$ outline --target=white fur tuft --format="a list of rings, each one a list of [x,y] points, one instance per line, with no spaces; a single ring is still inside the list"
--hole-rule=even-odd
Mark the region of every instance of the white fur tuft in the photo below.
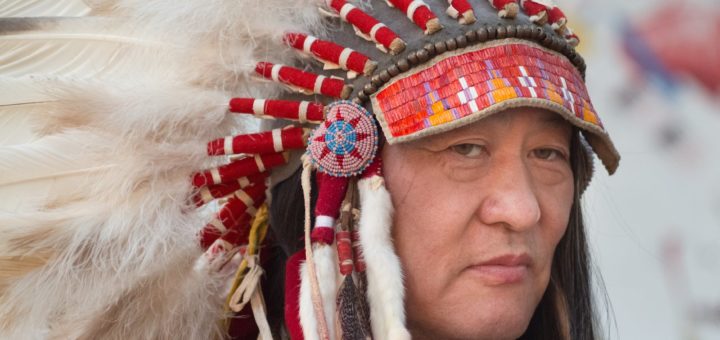
[[[410,335],[405,326],[404,295],[403,275],[399,259],[395,253],[392,243],[391,230],[393,209],[389,193],[385,188],[382,177],[373,176],[368,178],[362,179],[358,182],[360,197],[361,212],[359,226],[360,241],[367,266],[368,295],[373,336],[376,339],[403,340],[410,340]]]
[[[336,247],[329,245],[313,245],[313,254],[323,305],[329,335],[331,340],[335,338],[336,333],[335,328],[336,300],[338,288],[338,268]],[[320,339],[317,327],[317,322],[312,303],[312,293],[305,262],[301,266],[300,308],[300,319],[303,330],[304,338],[308,340],[315,339]]]

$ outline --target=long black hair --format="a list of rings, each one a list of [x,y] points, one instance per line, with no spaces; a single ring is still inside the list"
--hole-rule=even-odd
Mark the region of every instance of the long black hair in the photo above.
[[[574,131],[571,143],[571,161],[575,183],[575,189],[568,227],[556,248],[553,260],[550,282],[534,314],[526,331],[520,339],[547,340],[567,339],[580,340],[595,340],[598,336],[596,312],[593,299],[593,274],[583,218],[580,198],[592,171],[589,155],[578,131]],[[269,321],[273,327],[282,327],[283,308],[284,304],[283,297],[284,263],[289,256],[303,248],[302,238],[303,234],[304,210],[300,179],[301,171],[299,170],[289,178],[274,186],[272,193],[273,200],[270,211],[271,236],[275,242],[273,253],[275,258],[268,265],[268,281],[270,285],[266,291]]]

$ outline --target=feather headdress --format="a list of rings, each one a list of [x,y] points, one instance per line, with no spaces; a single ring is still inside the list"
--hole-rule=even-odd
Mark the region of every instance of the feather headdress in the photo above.
[[[251,298],[254,317],[264,317],[258,256],[265,233],[268,175],[271,170],[300,163],[290,151],[306,149],[303,178],[306,189],[314,170],[321,185],[313,222],[307,200],[305,253],[288,262],[288,331],[296,338],[342,339],[345,326],[356,324],[368,336],[367,327],[357,320],[336,327],[337,313],[353,311],[369,322],[375,339],[409,339],[404,320],[402,271],[390,238],[392,207],[380,173],[378,150],[382,132],[387,143],[398,143],[442,132],[514,106],[532,106],[555,111],[580,128],[609,171],[614,172],[619,158],[589,100],[583,81],[585,64],[573,48],[577,41],[560,9],[543,1],[443,1],[393,0],[373,6],[340,0],[254,1],[31,0],[0,3],[0,243],[0,338],[124,339],[169,338],[204,339],[226,333],[217,321],[229,316],[229,306],[244,306]],[[359,178],[360,215],[351,256],[347,234],[339,242],[333,238],[342,200],[353,178]],[[259,133],[256,118],[284,120],[279,128]],[[269,338],[267,323],[259,320],[261,338]],[[242,303],[222,304],[227,295],[241,297]],[[361,293],[356,308],[346,305],[355,292]],[[338,290],[344,291],[341,308],[335,307]],[[321,123],[311,134],[307,126]]]

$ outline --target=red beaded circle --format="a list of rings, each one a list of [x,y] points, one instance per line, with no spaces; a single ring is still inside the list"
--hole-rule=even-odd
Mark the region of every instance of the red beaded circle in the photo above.
[[[348,177],[360,174],[371,162],[377,152],[378,142],[378,134],[374,120],[370,112],[363,107],[349,101],[337,101],[327,106],[326,121],[315,129],[309,141],[307,152],[318,171],[337,177]]]

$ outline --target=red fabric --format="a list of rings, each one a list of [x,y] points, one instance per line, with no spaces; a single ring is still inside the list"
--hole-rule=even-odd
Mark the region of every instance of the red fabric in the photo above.
[[[565,15],[560,8],[556,6],[556,7],[553,8],[548,10],[548,22],[551,24],[557,23],[561,21],[562,20],[566,20],[566,16]]]
[[[353,270],[353,251],[351,241],[351,236],[349,231],[338,231],[336,234],[337,244],[337,248],[340,271],[341,275],[349,275]]]
[[[518,3],[518,0],[492,0],[492,5],[497,9],[502,9],[507,5],[513,3]],[[458,1],[454,1],[453,3],[454,3]]]
[[[331,78],[325,78],[322,82],[321,86],[320,93],[321,94],[337,98],[342,98],[343,94],[342,94],[344,87],[345,89],[345,84],[343,80],[339,79]]]
[[[364,74],[366,65],[369,61],[369,58],[362,54],[358,52],[353,51],[348,57],[346,62],[347,68],[354,71],[360,74]]]
[[[362,179],[368,178],[374,176],[382,176],[382,162],[381,155],[380,157],[381,152],[379,149],[375,157],[375,158],[370,165],[366,168],[361,176]]]
[[[340,65],[340,57],[345,47],[339,45],[330,41],[316,39],[310,48],[313,55],[322,60],[331,62]],[[346,64],[348,69],[362,74],[364,71],[365,65],[369,58],[358,52],[354,51],[349,54]],[[289,33],[284,36],[284,41],[291,46],[302,51],[304,46],[305,41],[308,36],[300,33]]]
[[[426,23],[431,19],[436,18],[436,16],[426,5],[422,5],[416,8],[413,14],[412,21],[424,30],[427,28]],[[416,0],[389,0],[395,7],[401,10],[407,14],[410,4]]]
[[[259,330],[256,324],[252,310],[252,306],[248,303],[241,311],[235,314],[230,322],[230,326],[228,330],[231,339],[243,340],[252,339],[257,339],[259,334]]]
[[[344,49],[343,47],[328,41],[318,40],[313,44],[312,52],[319,57],[319,58],[329,60],[336,64],[339,64],[340,56]],[[368,60],[368,58],[357,52],[354,51],[350,53],[347,63],[347,68],[356,72],[362,74],[364,70],[365,64]]]
[[[257,99],[253,98],[232,98],[229,102],[229,108],[231,112],[240,113],[253,113],[253,102]]]
[[[334,240],[334,231],[332,227],[315,227],[311,233],[311,241],[314,243],[318,243],[328,245],[332,244]]]
[[[294,33],[290,32],[292,33],[286,33],[283,37],[283,42],[294,48],[299,50],[303,50],[304,44],[307,37],[307,35],[300,33]]]
[[[242,215],[240,219],[233,225],[231,227],[228,231],[220,237],[234,246],[238,246],[242,244],[249,244],[249,236],[253,217],[246,213]]]
[[[297,119],[299,114],[299,107],[301,102],[297,102],[277,100],[266,101],[266,112],[279,118],[286,118]],[[324,105],[320,103],[310,102],[307,109],[307,118],[309,121],[320,122],[324,120]],[[292,112],[294,116],[289,116],[284,112]],[[287,106],[293,106],[292,110]]]
[[[201,231],[199,237],[199,242],[202,249],[207,249],[215,240],[233,230],[242,227],[239,225],[249,223],[251,216],[246,212],[247,208],[245,204],[240,200],[234,198],[229,200],[220,210],[217,215],[217,219],[221,221],[222,225],[228,230],[225,234],[221,234],[217,228],[211,224],[207,224]]]
[[[266,99],[264,108],[265,115],[285,119],[298,120],[299,116],[299,111],[302,101],[276,100]],[[232,98],[229,103],[229,108],[231,112],[238,113],[243,113],[254,114],[253,108],[253,104],[256,99],[252,98]],[[307,120],[314,122],[320,122],[324,120],[324,104],[313,102],[308,102],[307,115]]]
[[[249,207],[241,200],[235,197],[231,197],[228,201],[220,210],[215,217],[230,231],[234,228],[238,228],[242,224],[248,224],[253,217],[247,211]],[[263,182],[242,189],[253,201],[253,207],[256,209],[264,202],[266,187]],[[201,248],[205,249],[211,245],[220,235],[219,230],[211,224],[207,224],[201,231],[199,236]]]
[[[421,6],[417,8],[413,14],[413,22],[417,24],[421,29],[426,30],[427,28],[427,22],[432,19],[436,18],[436,15],[426,6]]]
[[[542,5],[533,1],[527,0],[522,3],[523,11],[529,16],[537,15],[543,11],[546,11],[546,6]]]
[[[262,173],[257,165],[254,157],[246,157],[217,168],[220,175],[220,182],[214,182],[211,171],[209,170],[194,174],[192,181],[194,186],[199,187],[207,185],[231,182],[243,177]],[[265,168],[269,169],[286,163],[287,161],[282,153],[264,154],[259,156]]]
[[[219,238],[221,235],[220,231],[212,225],[208,224],[199,232],[198,236],[198,242],[201,249],[205,250],[209,248],[213,244],[215,240]]]
[[[265,197],[265,193],[267,188],[264,182],[260,182],[260,183],[243,188],[242,191],[246,193],[253,201],[253,204],[256,209],[264,202]]]
[[[314,91],[315,83],[319,75],[312,73],[303,71],[299,69],[287,66],[282,66],[278,73],[278,81],[290,85],[302,88],[310,91]],[[332,78],[326,78],[321,82],[320,94],[338,98],[342,96],[342,91],[345,85],[343,80]],[[268,79],[272,79],[272,69],[274,64],[267,62],[258,62],[255,69],[256,73]]]
[[[244,188],[239,182],[239,180],[231,182],[208,186],[207,188],[213,198],[219,198],[227,196],[240,189]],[[266,173],[261,173],[246,177],[249,183],[247,185],[251,185],[263,183],[266,177]],[[202,195],[199,193],[193,196],[193,202],[199,207],[207,203],[203,199]]]
[[[286,326],[291,339],[294,340],[303,340],[304,338],[302,331],[302,327],[300,323],[299,310],[300,280],[301,282],[300,271],[300,266],[305,260],[305,250],[302,249],[291,256],[286,263],[285,280],[285,300],[284,317]]]
[[[467,0],[454,0],[451,2],[451,6],[457,10],[460,14],[462,14],[468,11],[472,11],[472,6],[469,4]],[[493,0],[493,6],[496,6],[496,3],[501,2],[515,2],[518,0]]]
[[[376,19],[359,9],[356,8],[347,13],[346,20],[359,29],[363,34],[370,35],[371,30],[378,22]],[[398,36],[391,30],[387,27],[383,27],[377,30],[375,37],[378,43],[379,43],[389,50],[391,44]],[[342,7],[346,2],[345,0],[332,0],[330,6],[339,13]]]
[[[232,154],[261,154],[279,152],[291,149],[304,149],[306,140],[303,136],[303,129],[300,127],[293,127],[281,130],[281,140],[282,150],[275,150],[272,130],[263,132],[236,136],[232,138]],[[209,142],[207,147],[209,155],[225,155],[225,138],[222,138]]]
[[[329,216],[336,219],[339,215],[340,208],[348,186],[349,178],[345,177],[337,177],[319,172],[316,175],[316,180],[318,184],[318,196],[315,209],[315,216],[321,216],[319,215]]]

